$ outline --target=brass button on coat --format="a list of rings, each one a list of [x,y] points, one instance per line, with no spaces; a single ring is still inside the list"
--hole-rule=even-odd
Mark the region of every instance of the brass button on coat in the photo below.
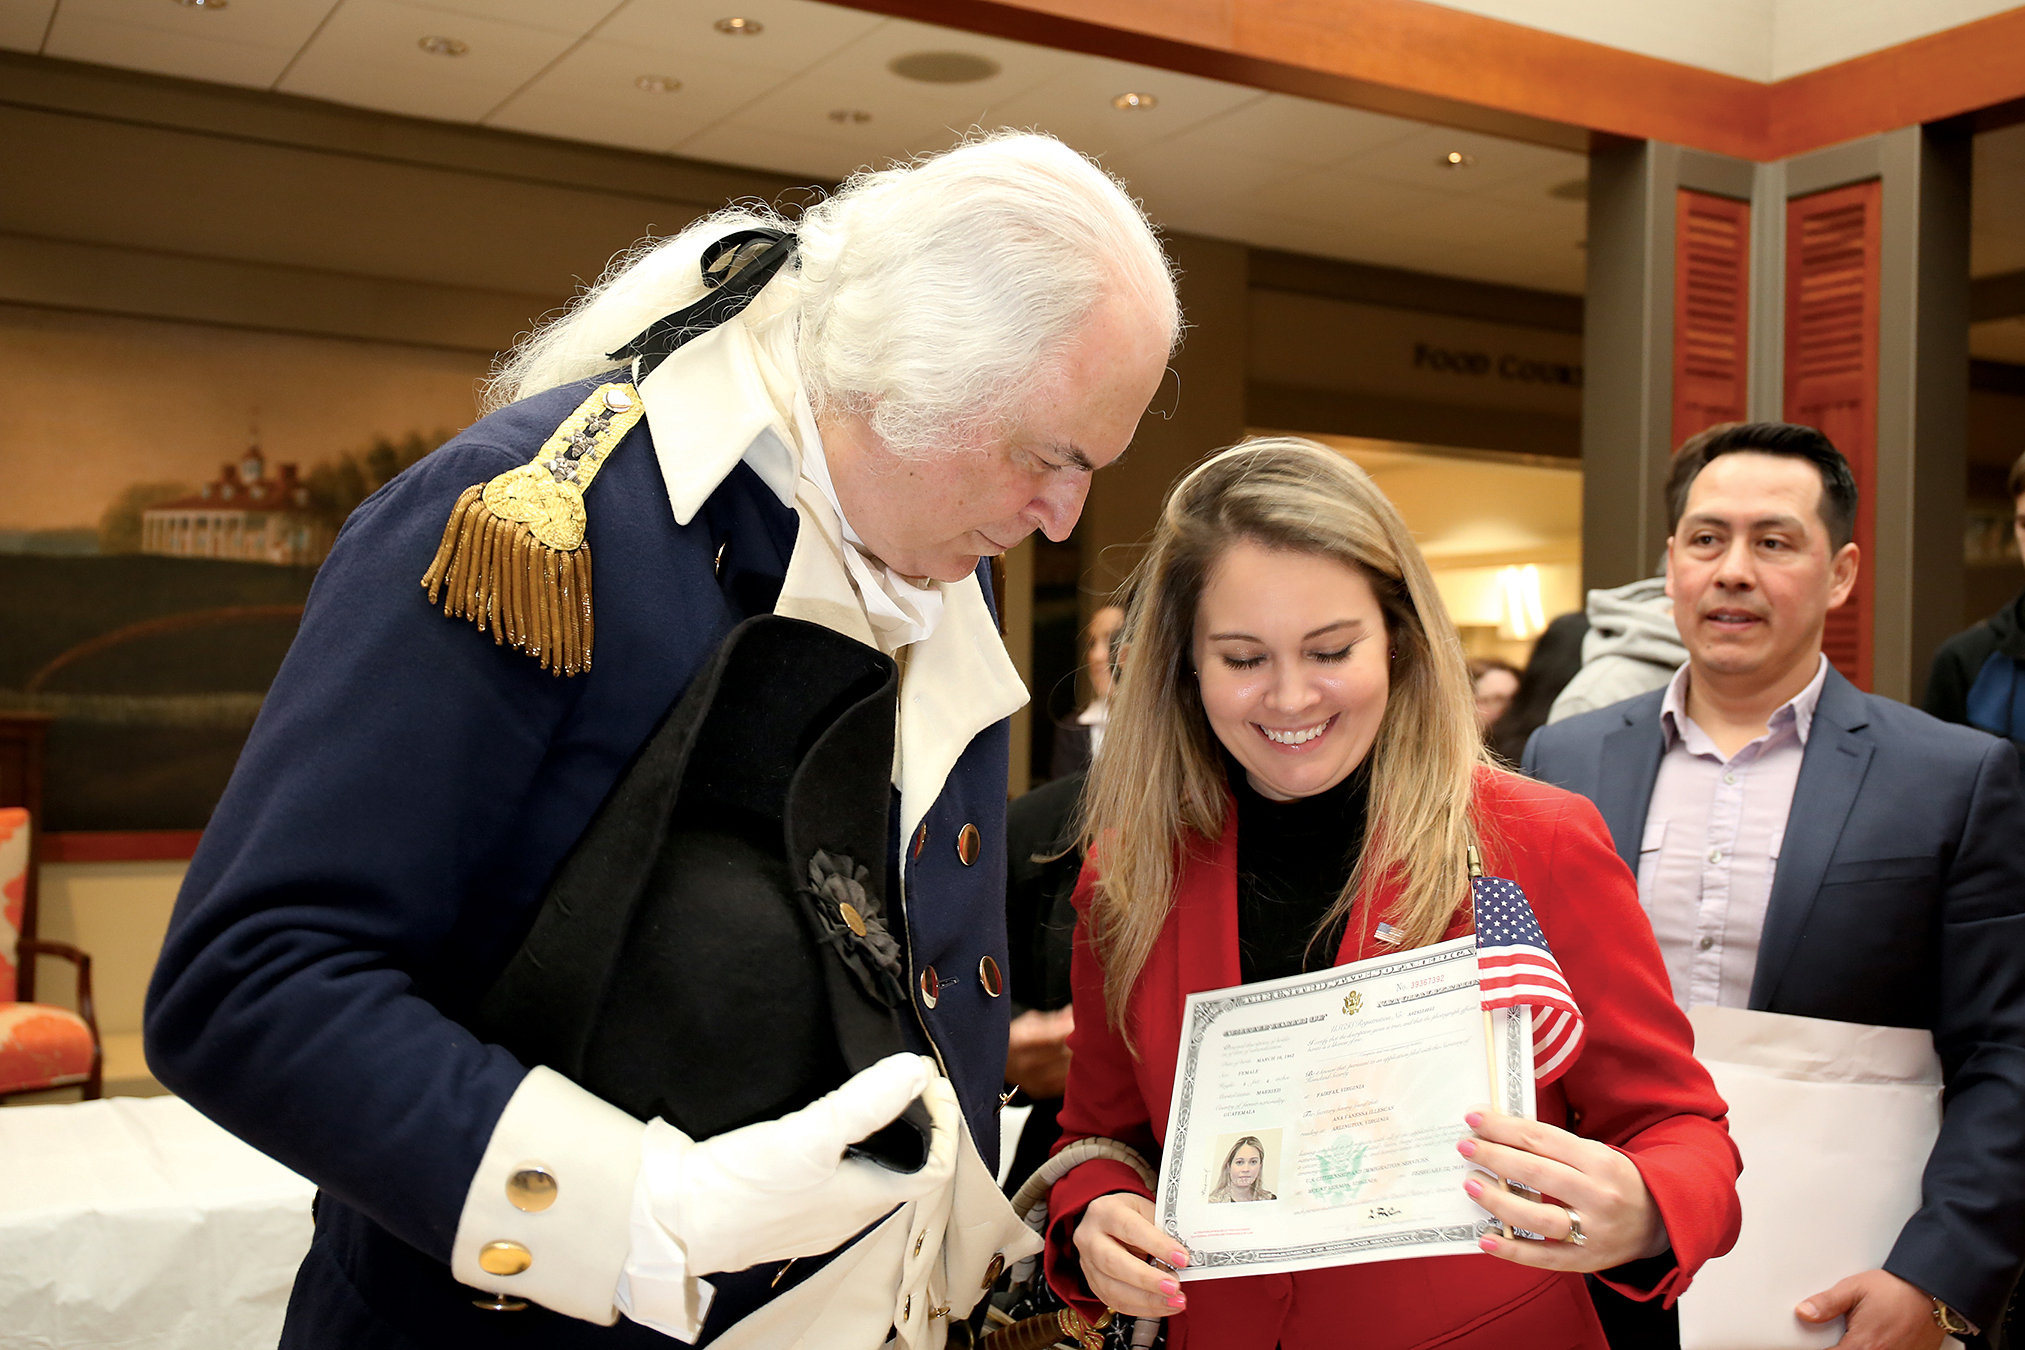
[[[1003,1253],[995,1253],[988,1264],[981,1286],[984,1290],[990,1290],[1002,1273],[1006,1265]]]
[[[516,1242],[506,1241],[496,1241],[485,1245],[479,1253],[478,1263],[484,1272],[498,1276],[513,1276],[522,1273],[532,1265],[532,1256],[526,1247]]]
[[[981,850],[981,836],[974,824],[965,824],[959,834],[956,844],[957,853],[964,866],[973,866]]]
[[[937,1006],[941,986],[934,967],[930,966],[922,970],[919,977],[919,988],[921,1001],[925,1007],[932,1009]]]
[[[1000,968],[992,956],[986,955],[980,959],[978,968],[980,981],[989,996],[995,999],[1001,996],[1004,988]]]
[[[509,1176],[506,1187],[508,1199],[515,1208],[525,1212],[538,1212],[548,1209],[554,1202],[558,1192],[558,1184],[554,1176],[545,1167],[536,1164],[524,1166]]]
[[[913,856],[918,859],[926,845],[928,838],[928,828],[924,822],[917,831],[914,841],[912,851]]]
[[[868,930],[864,919],[855,907],[846,902],[838,905],[841,918],[854,935],[861,938],[865,936]]]

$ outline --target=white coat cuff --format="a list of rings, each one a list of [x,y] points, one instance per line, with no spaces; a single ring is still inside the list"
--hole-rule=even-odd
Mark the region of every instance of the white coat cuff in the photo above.
[[[456,1280],[475,1288],[530,1300],[558,1312],[602,1325],[616,1322],[615,1293],[630,1245],[630,1219],[644,1125],[546,1067],[536,1067],[524,1078],[499,1118],[466,1196],[452,1250],[451,1270]],[[553,1200],[543,1209],[522,1209],[513,1197],[517,1190],[525,1203],[526,1187],[510,1187],[515,1173],[538,1168],[554,1179]],[[481,1252],[495,1244],[513,1244],[524,1250],[529,1262],[521,1273],[505,1276],[489,1273],[480,1265]]]
[[[670,1193],[679,1157],[693,1145],[687,1136],[658,1118],[649,1123],[641,1140],[641,1165],[634,1192],[631,1223],[631,1248],[618,1284],[617,1304],[627,1318],[686,1343],[697,1340],[714,1294],[714,1285],[690,1275],[686,1250],[656,1217],[655,1192]]]

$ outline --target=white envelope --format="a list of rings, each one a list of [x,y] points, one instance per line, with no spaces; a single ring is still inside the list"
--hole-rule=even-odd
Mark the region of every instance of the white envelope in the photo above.
[[[1857,1273],[1879,1267],[1920,1202],[1922,1174],[1940,1125],[1941,1068],[1928,1031],[1872,1026],[1705,1005],[1690,1010],[1697,1054],[1730,1107],[1729,1126],[1745,1165],[1738,1187],[1743,1215],[1741,1236],[1731,1253],[1705,1265],[1679,1303],[1682,1350],[1804,1350],[1832,1346],[1842,1335],[1842,1319],[1819,1325],[1804,1323],[1791,1310],[1800,1300]]]

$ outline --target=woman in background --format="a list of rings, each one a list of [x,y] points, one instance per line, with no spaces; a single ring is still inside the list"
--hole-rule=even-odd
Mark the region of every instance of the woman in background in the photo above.
[[[1699,1065],[1630,877],[1588,801],[1494,768],[1480,747],[1462,646],[1404,523],[1361,470],[1323,446],[1280,438],[1248,443],[1209,458],[1173,489],[1136,582],[1124,637],[1131,647],[1089,786],[1072,981],[1076,1021],[1062,1123],[1065,1140],[1109,1136],[1155,1157],[1168,1116],[1186,995],[1328,967],[1470,934],[1468,847],[1525,891],[1586,1017],[1585,1049],[1562,1076],[1538,1087],[1538,1122],[1477,1113],[1456,1122],[1461,1155],[1559,1202],[1536,1201],[1457,1182],[1491,1214],[1548,1240],[1481,1239],[1482,1256],[1413,1259],[1180,1284],[1148,1258],[1184,1267],[1187,1255],[1152,1222],[1153,1203],[1134,1171],[1106,1158],[1081,1163],[1050,1194],[1047,1273],[1057,1292],[1093,1320],[1106,1305],[1134,1316],[1171,1316],[1169,1345],[1224,1350],[1431,1346],[1603,1350],[1581,1272],[1594,1271],[1631,1297],[1674,1299],[1700,1264],[1735,1242],[1737,1157],[1722,1120],[1725,1108]]]

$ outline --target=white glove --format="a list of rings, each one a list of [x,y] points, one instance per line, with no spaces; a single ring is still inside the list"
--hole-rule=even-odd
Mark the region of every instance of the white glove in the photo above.
[[[953,1176],[960,1114],[953,1087],[926,1057],[897,1053],[869,1067],[826,1096],[786,1116],[696,1142],[658,1117],[646,1127],[634,1206],[632,1251],[619,1284],[617,1306],[635,1320],[683,1339],[692,1339],[707,1309],[709,1291],[699,1277],[784,1259],[828,1252],[895,1208],[933,1192]],[[916,1173],[897,1173],[865,1159],[844,1157],[845,1148],[893,1121],[919,1095],[934,1126],[928,1160]]]

